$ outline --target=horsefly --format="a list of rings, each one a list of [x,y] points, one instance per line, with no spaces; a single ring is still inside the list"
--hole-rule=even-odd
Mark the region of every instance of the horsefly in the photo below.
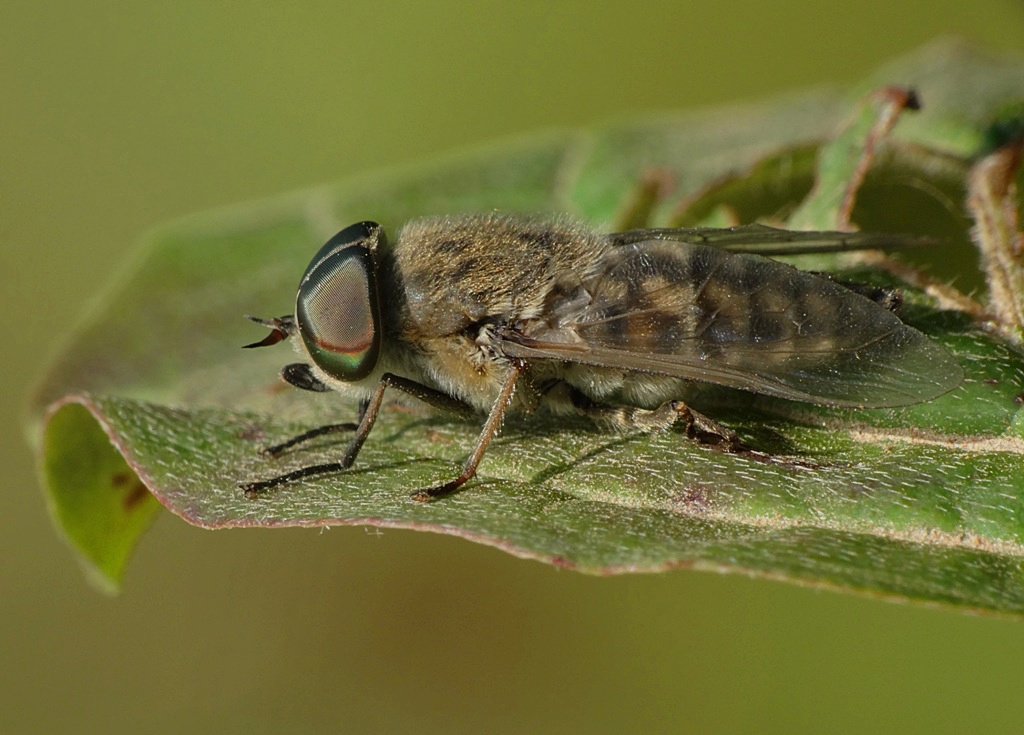
[[[414,494],[421,501],[451,493],[472,477],[509,409],[530,412],[540,408],[578,412],[617,429],[664,430],[681,420],[691,437],[739,445],[733,433],[682,402],[692,383],[707,383],[824,406],[865,408],[905,406],[935,399],[958,386],[964,375],[954,356],[917,330],[906,325],[884,304],[836,281],[745,250],[819,251],[886,246],[890,236],[827,232],[790,232],[757,225],[728,229],[643,229],[604,235],[568,218],[531,218],[491,214],[419,219],[406,224],[392,246],[378,223],[362,222],[340,231],[315,254],[300,281],[293,315],[258,321],[273,331],[253,348],[291,338],[304,360],[283,368],[285,381],[308,391],[340,390],[362,400],[358,422],[321,427],[264,450],[273,457],[315,436],[346,429],[355,431],[341,459],[240,486],[250,495],[304,478],[349,469],[372,428],[387,389],[396,388],[438,409],[487,416],[474,448],[456,478]]]

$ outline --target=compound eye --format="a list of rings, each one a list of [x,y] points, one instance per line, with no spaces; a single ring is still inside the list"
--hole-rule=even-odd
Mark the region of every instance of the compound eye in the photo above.
[[[383,237],[383,231],[378,223],[370,221],[364,221],[350,226],[340,231],[327,241],[311,260],[299,284],[304,282],[310,274],[326,257],[347,246],[360,245],[371,248],[375,246],[377,237]]]
[[[324,246],[311,263],[299,287],[296,304],[296,322],[305,347],[314,363],[330,376],[343,381],[357,381],[367,376],[375,368],[380,352],[380,312],[374,261],[370,245],[375,244],[379,226],[372,223],[361,223],[342,231]]]

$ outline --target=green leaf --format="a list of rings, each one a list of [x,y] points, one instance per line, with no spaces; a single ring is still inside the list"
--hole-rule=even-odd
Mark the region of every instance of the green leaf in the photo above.
[[[745,572],[804,583],[982,610],[1024,615],[1024,424],[1019,405],[1024,376],[1022,355],[977,326],[974,314],[940,309],[934,293],[909,290],[904,318],[952,350],[968,373],[963,387],[935,401],[902,409],[843,412],[718,389],[701,389],[692,399],[697,407],[735,430],[762,455],[730,454],[692,443],[681,434],[609,435],[582,421],[514,417],[491,445],[475,480],[454,496],[427,505],[410,501],[411,492],[454,477],[473,446],[481,424],[452,419],[418,406],[386,405],[355,466],[347,472],[321,476],[249,499],[237,484],[340,458],[346,437],[328,436],[273,461],[258,451],[314,425],[353,419],[357,408],[333,394],[315,395],[283,387],[275,377],[290,355],[286,349],[240,350],[261,336],[242,314],[278,315],[291,310],[298,278],[323,240],[352,222],[374,218],[393,231],[411,216],[472,211],[570,212],[607,226],[649,208],[656,222],[696,224],[733,218],[779,220],[802,204],[821,208],[804,223],[823,228],[843,211],[835,196],[812,193],[813,180],[853,181],[863,156],[826,154],[873,130],[863,88],[850,96],[818,91],[747,106],[623,121],[583,131],[552,132],[413,168],[366,177],[170,223],[148,237],[136,263],[77,328],[37,391],[31,428],[55,522],[91,569],[116,588],[132,547],[158,507],[147,493],[190,523],[205,527],[365,524],[445,532],[568,568],[600,574],[688,567]],[[914,81],[924,106],[908,130],[901,118],[874,157],[851,217],[859,224],[967,239],[962,201],[969,157],[981,150],[990,118],[1011,99],[1024,97],[1024,62],[986,59],[947,43],[891,65],[901,74],[872,84]],[[891,276],[843,257],[814,257],[803,266],[843,268],[857,280],[891,282]],[[937,192],[944,209],[960,187],[937,233],[933,208],[911,206],[922,191]],[[637,193],[654,179],[675,184],[669,198]]]

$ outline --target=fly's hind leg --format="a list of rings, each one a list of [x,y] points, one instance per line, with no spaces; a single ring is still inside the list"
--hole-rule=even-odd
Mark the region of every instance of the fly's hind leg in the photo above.
[[[654,409],[645,409],[629,406],[616,406],[597,403],[576,389],[571,389],[571,400],[577,411],[599,423],[620,431],[663,432],[682,421],[687,437],[702,444],[714,445],[729,451],[738,451],[746,448],[732,430],[690,407],[680,400],[669,401]]]
[[[748,450],[747,446],[743,444],[732,430],[707,416],[687,406],[680,401],[672,401],[669,405],[677,406],[677,412],[684,412],[685,428],[688,437],[705,444],[721,445],[725,449],[729,451]]]

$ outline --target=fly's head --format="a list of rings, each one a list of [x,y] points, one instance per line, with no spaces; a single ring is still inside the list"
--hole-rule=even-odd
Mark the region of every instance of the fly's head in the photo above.
[[[271,329],[271,334],[261,341],[246,347],[268,346],[294,336],[299,347],[326,378],[341,383],[356,383],[372,373],[380,357],[382,332],[376,249],[386,238],[381,226],[372,222],[362,222],[344,229],[329,240],[313,257],[299,283],[294,315],[267,320],[252,319]],[[286,367],[285,379],[301,388],[310,380],[323,385],[306,370],[300,382],[291,381]]]

